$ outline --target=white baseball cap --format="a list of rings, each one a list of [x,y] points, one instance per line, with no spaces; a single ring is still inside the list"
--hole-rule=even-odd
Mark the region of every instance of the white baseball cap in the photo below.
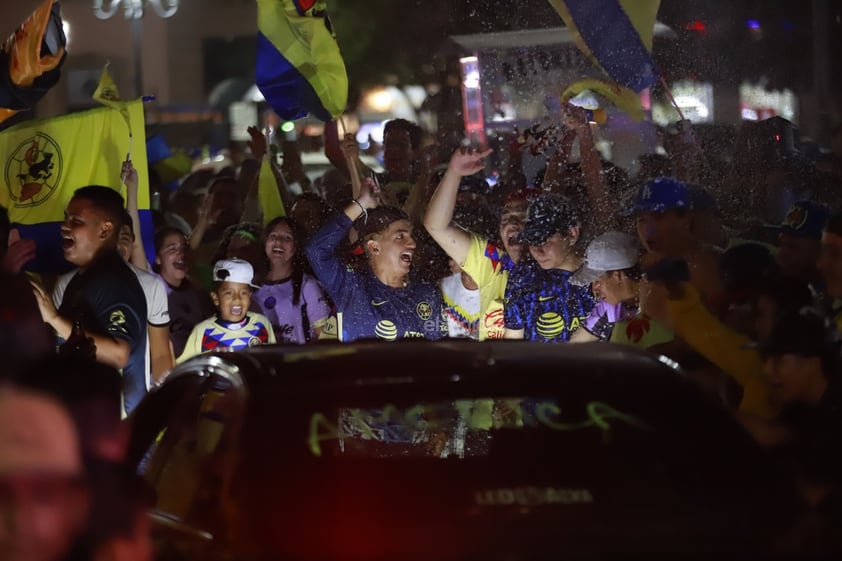
[[[586,250],[585,264],[572,276],[570,282],[575,285],[582,286],[588,286],[605,272],[628,269],[638,264],[640,252],[636,238],[624,233],[610,230],[591,241]]]
[[[230,282],[246,284],[254,288],[260,288],[254,282],[254,271],[252,265],[247,261],[235,258],[233,259],[220,260],[215,263],[213,271],[213,282]]]

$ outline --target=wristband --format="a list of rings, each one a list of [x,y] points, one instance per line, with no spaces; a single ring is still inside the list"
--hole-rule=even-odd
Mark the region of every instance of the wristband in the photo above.
[[[367,210],[357,199],[353,199],[352,202],[356,204],[361,209],[364,222],[364,223],[368,223],[367,222],[368,215]]]

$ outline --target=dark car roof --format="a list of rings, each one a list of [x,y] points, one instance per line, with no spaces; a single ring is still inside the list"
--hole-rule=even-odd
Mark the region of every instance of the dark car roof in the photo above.
[[[776,551],[778,538],[787,536],[802,509],[789,477],[749,438],[729,412],[700,391],[679,371],[653,355],[613,345],[547,345],[512,342],[406,342],[394,344],[368,342],[300,347],[259,347],[242,352],[200,357],[178,368],[162,389],[149,396],[135,415],[141,434],[154,404],[166,391],[197,377],[189,370],[224,373],[244,388],[246,417],[238,431],[238,463],[228,490],[251,531],[251,543],[281,559],[408,559],[670,558],[711,558],[726,552],[733,558],[757,558]],[[328,436],[315,453],[312,438],[322,430],[316,419],[329,419],[338,408],[394,407],[403,412],[414,403],[440,404],[465,399],[523,397],[525,402],[553,401],[559,408],[551,421],[517,430],[491,431],[489,453],[464,458],[345,456]]]

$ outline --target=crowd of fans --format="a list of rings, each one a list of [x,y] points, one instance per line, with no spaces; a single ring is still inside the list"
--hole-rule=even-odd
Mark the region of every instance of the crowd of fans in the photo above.
[[[835,129],[832,153],[819,162],[777,150],[773,137],[738,138],[730,162],[715,162],[694,139],[665,142],[667,153],[644,157],[634,177],[600,158],[585,111],[568,105],[559,123],[560,141],[547,153],[545,169],[533,178],[524,175],[518,145],[492,156],[493,150],[437,146],[415,123],[391,120],[385,130],[382,174],[364,167],[355,138],[326,131],[326,153],[336,167],[312,185],[294,161],[271,168],[289,216],[265,216],[257,201],[260,160],[271,157],[263,134],[252,128],[251,157],[215,173],[203,169],[186,176],[155,212],[154,261],[146,261],[137,213],[137,171],[126,161],[127,201],[109,187],[81,186],[68,204],[61,232],[64,255],[74,270],[56,279],[25,274],[36,248],[6,221],[2,226],[2,354],[10,383],[0,387],[0,508],[16,512],[12,529],[0,528],[0,559],[148,559],[148,531],[142,512],[150,500],[141,482],[123,464],[128,434],[123,418],[177,364],[203,352],[272,343],[307,344],[320,340],[425,338],[512,339],[564,344],[597,342],[638,347],[673,359],[706,392],[729,407],[756,439],[790,466],[808,501],[833,524],[842,524],[842,403],[838,330],[842,323],[842,131]],[[483,175],[491,156],[506,164],[498,184],[491,188]],[[288,185],[295,181],[307,188],[297,197]]]

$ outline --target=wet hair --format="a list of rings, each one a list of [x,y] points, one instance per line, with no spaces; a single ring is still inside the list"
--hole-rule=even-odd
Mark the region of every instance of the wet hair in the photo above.
[[[264,249],[270,235],[275,228],[281,224],[286,224],[290,228],[295,246],[295,252],[292,259],[292,274],[291,278],[293,290],[293,305],[298,306],[300,302],[300,298],[303,284],[303,277],[305,272],[306,264],[304,252],[300,250],[299,246],[303,237],[300,229],[293,219],[283,216],[274,219],[268,223],[264,229],[261,239]]]
[[[407,131],[409,134],[412,151],[420,148],[423,138],[423,129],[418,125],[405,119],[397,118],[387,122],[384,128],[384,137],[391,132],[396,131]]]
[[[96,185],[91,185],[75,190],[73,197],[86,200],[99,210],[103,212],[112,223],[114,227],[115,237],[117,236],[124,222],[124,199],[117,191],[108,187]]]
[[[360,241],[364,243],[375,235],[383,233],[391,224],[399,220],[409,220],[408,215],[402,210],[396,207],[386,206],[382,206],[368,210],[367,214],[361,216],[354,222],[354,226],[357,231]]]

